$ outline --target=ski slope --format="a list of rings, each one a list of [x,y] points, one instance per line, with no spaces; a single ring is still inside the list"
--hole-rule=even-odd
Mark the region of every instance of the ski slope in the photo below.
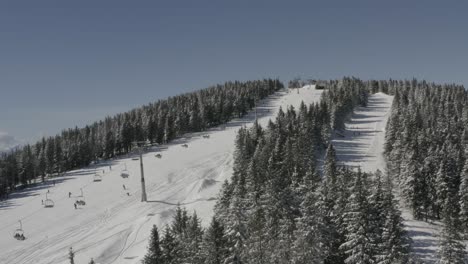
[[[338,163],[344,165],[354,168],[360,167],[362,171],[370,172],[374,172],[378,169],[384,172],[386,167],[383,155],[383,148],[385,140],[385,128],[390,112],[393,96],[389,96],[382,93],[377,93],[369,96],[367,107],[357,107],[354,111],[351,117],[345,124],[345,130],[334,134],[332,141],[333,146],[335,147]]]
[[[17,264],[30,264],[67,263],[68,248],[73,247],[75,253],[75,263],[88,263],[92,257],[97,263],[106,264],[117,263],[128,264],[139,263],[145,253],[151,228],[155,223],[160,229],[171,220],[177,204],[185,206],[190,213],[195,209],[206,227],[209,223],[218,192],[224,180],[232,175],[234,140],[238,130],[242,125],[251,126],[255,119],[255,112],[253,111],[243,118],[235,120],[222,127],[215,128],[205,133],[189,134],[167,145],[152,149],[143,155],[148,202],[141,203],[139,160],[132,160],[137,156],[128,156],[67,173],[61,177],[55,178],[55,186],[51,180],[34,188],[12,194],[9,201],[0,202],[0,263]],[[280,106],[284,108],[292,104],[297,110],[302,100],[307,104],[319,101],[322,90],[315,90],[315,86],[308,86],[298,89],[280,91],[261,102],[257,108],[258,122],[265,126],[269,119],[274,119]],[[21,220],[26,240],[21,242],[13,238],[14,233],[19,224],[17,220]],[[44,208],[41,203],[48,191],[48,197],[55,202],[54,208]],[[75,201],[81,194],[82,189],[86,206],[74,208]],[[126,166],[130,175],[126,180],[119,175]],[[102,182],[92,182],[96,171],[102,175]],[[162,159],[155,157],[155,153],[161,153]],[[208,139],[201,137],[206,134],[211,135]],[[180,144],[189,144],[187,149]]]
[[[378,169],[385,173],[386,169],[386,163],[383,155],[385,139],[385,129],[390,113],[393,97],[382,93],[377,93],[370,96],[367,107],[357,107],[347,123],[346,121],[346,130],[336,133],[331,141],[335,148],[338,162],[339,164],[349,166],[354,169],[361,168],[362,171],[369,172],[374,172]],[[429,223],[423,221],[415,220],[410,212],[401,203],[402,215],[406,229],[409,235],[413,241],[412,246],[412,255],[425,263],[436,263],[437,259],[437,253],[439,246],[439,233],[442,227],[439,222]]]

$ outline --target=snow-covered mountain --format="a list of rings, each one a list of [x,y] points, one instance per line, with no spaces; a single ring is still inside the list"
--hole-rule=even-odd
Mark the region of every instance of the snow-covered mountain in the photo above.
[[[167,145],[152,149],[143,155],[148,202],[141,204],[139,161],[133,156],[111,160],[105,163],[70,172],[63,176],[47,183],[25,191],[12,194],[11,199],[0,204],[0,263],[36,264],[47,263],[68,263],[67,258],[68,250],[71,246],[76,252],[75,263],[87,263],[92,256],[97,263],[138,263],[146,252],[150,230],[153,225],[163,226],[169,222],[177,204],[184,205],[189,212],[196,210],[205,227],[213,214],[212,209],[223,181],[229,178],[232,173],[234,142],[238,129],[242,126],[251,126],[255,119],[255,110],[246,116],[202,134],[190,134]],[[306,104],[319,101],[322,90],[315,90],[314,85],[295,90],[283,90],[262,101],[256,110],[259,123],[265,125],[274,118],[280,107],[285,108],[291,104],[297,108],[303,100]],[[13,239],[14,232],[19,226],[20,219],[27,240],[21,241]],[[81,194],[81,189],[87,205],[74,209],[74,204]],[[46,200],[46,196],[56,204],[51,208],[44,208],[41,201]],[[130,174],[130,178],[121,178],[121,172],[126,168]],[[93,182],[96,173],[102,175],[102,182]],[[162,155],[161,159],[154,156],[158,153]],[[189,148],[184,148],[180,144],[187,144]],[[205,133],[211,137],[204,138]]]
[[[280,108],[285,109],[291,105],[298,109],[302,101],[307,104],[319,101],[323,90],[316,90],[312,84],[299,89],[282,90],[262,101],[257,108],[244,117],[202,133],[187,134],[169,144],[152,148],[143,155],[148,202],[140,203],[140,164],[137,155],[130,155],[78,170],[68,172],[63,176],[30,189],[12,194],[10,200],[0,202],[0,263],[68,263],[67,256],[70,246],[75,250],[75,263],[87,263],[91,257],[98,263],[139,263],[146,253],[150,231],[153,225],[160,227],[170,223],[177,205],[183,205],[189,213],[196,211],[204,226],[208,225],[213,213],[213,209],[223,182],[231,177],[233,170],[234,143],[239,128],[252,126],[257,115],[259,124],[266,126],[269,120],[275,118]],[[386,171],[387,165],[384,156],[385,131],[395,97],[379,92],[369,95],[366,106],[357,106],[345,124],[344,129],[333,132],[332,143],[336,151],[337,164],[359,169],[366,172]],[[436,263],[439,246],[439,235],[442,226],[440,222],[426,222],[414,219],[413,214],[400,203],[405,227],[412,240],[412,255],[426,263]],[[23,242],[12,238],[19,225],[19,219],[26,238]],[[46,198],[53,200],[54,208],[43,208]],[[75,208],[74,203],[78,200],[84,200],[86,205]],[[121,177],[123,172],[130,174],[128,178]],[[401,198],[395,187],[396,197]],[[94,181],[98,176],[103,181]]]

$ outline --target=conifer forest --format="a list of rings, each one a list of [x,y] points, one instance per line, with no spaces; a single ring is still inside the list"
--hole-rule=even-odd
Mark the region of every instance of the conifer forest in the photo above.
[[[464,238],[468,235],[468,93],[463,87],[454,85],[440,85],[423,81],[364,81],[353,78],[332,81],[319,81],[326,91],[319,103],[280,110],[275,120],[263,127],[256,123],[250,128],[241,128],[238,132],[235,145],[233,174],[230,180],[224,182],[215,207],[215,214],[207,228],[203,229],[195,212],[191,214],[179,206],[170,226],[160,227],[164,232],[159,240],[157,227],[153,228],[149,250],[143,263],[304,263],[421,263],[410,255],[412,242],[404,227],[399,206],[408,206],[415,218],[425,221],[441,221],[444,225],[438,263],[466,263]],[[388,170],[365,173],[338,165],[334,148],[330,141],[332,131],[343,129],[346,119],[356,106],[366,106],[368,95],[380,92],[395,96],[385,134],[385,154]],[[296,81],[288,83],[291,88],[300,84]]]
[[[467,263],[466,244],[468,237],[468,93],[463,86],[452,84],[438,84],[421,80],[362,80],[352,76],[334,80],[293,80],[284,85],[278,78],[252,81],[234,81],[157,101],[79,128],[67,129],[58,134],[1,154],[0,163],[0,196],[5,200],[19,190],[33,188],[71,171],[127,158],[135,152],[135,142],[146,142],[149,146],[160,148],[194,133],[201,133],[206,142],[210,142],[209,132],[244,118],[252,118],[236,127],[232,152],[227,152],[228,173],[212,197],[206,200],[212,203],[197,210],[185,208],[204,199],[196,196],[194,201],[176,202],[156,200],[152,203],[164,203],[169,210],[146,215],[167,214],[166,221],[148,222],[144,239],[136,240],[142,231],[133,240],[145,245],[145,255],[140,257],[143,264],[361,264],[427,263],[421,256],[419,234],[407,221],[438,227],[439,233],[429,234],[436,237],[435,264]],[[336,141],[346,139],[350,121],[357,109],[368,109],[372,97],[377,94],[390,98],[391,107],[385,117],[388,121],[382,131],[356,132],[351,134],[383,133],[384,141],[381,151],[385,167],[374,171],[365,171],[359,166],[347,166],[346,154],[337,148]],[[266,122],[259,122],[258,118],[272,113],[265,107],[267,100],[282,100],[280,93],[302,100],[296,107],[292,105],[279,106],[274,116]],[[68,244],[63,250],[69,250],[68,259],[72,262],[81,254],[79,245],[74,251]],[[304,91],[320,93],[312,104],[302,101]],[[124,183],[124,200],[140,194],[137,186],[130,192]],[[203,179],[199,192],[214,184],[217,180]],[[180,180],[175,173],[168,176],[166,188]],[[149,193],[160,193],[161,181],[149,187]],[[214,173],[214,169],[198,173],[195,168],[192,178]],[[120,186],[123,179],[116,177],[105,179]],[[105,256],[90,256],[91,263],[99,263]],[[183,186],[173,194],[186,192]],[[165,151],[155,157],[165,159]],[[192,144],[181,145],[190,151]],[[131,239],[126,238],[123,249]],[[195,152],[190,156],[195,157],[201,153]],[[110,165],[107,173],[113,173]]]

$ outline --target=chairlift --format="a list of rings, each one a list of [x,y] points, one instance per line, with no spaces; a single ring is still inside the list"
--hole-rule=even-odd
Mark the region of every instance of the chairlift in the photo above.
[[[162,157],[162,155],[158,153],[158,154],[155,155],[155,157],[161,159]]]
[[[129,173],[127,169],[126,163],[125,165],[124,163],[125,168],[121,171],[121,177],[124,178],[128,178],[130,174]]]
[[[22,228],[22,223],[20,219],[19,221],[18,221],[20,225],[19,228],[15,230],[14,234],[14,238],[18,240],[23,241],[25,240],[24,232]]]
[[[86,205],[86,201],[85,203],[84,198],[80,199],[77,199],[75,203],[78,205],[82,206]]]
[[[126,169],[121,172],[121,177],[124,178],[128,178],[129,177],[129,173]]]
[[[101,182],[102,180],[102,176],[99,174],[97,173],[94,175],[93,182]]]
[[[50,208],[54,207],[54,203],[53,200],[48,198],[48,194],[46,192],[46,198],[44,202],[44,207],[46,208]]]
[[[85,203],[82,187],[81,189],[80,187],[81,195],[77,197],[76,202],[77,205],[81,205],[82,206],[86,205],[86,201]]]

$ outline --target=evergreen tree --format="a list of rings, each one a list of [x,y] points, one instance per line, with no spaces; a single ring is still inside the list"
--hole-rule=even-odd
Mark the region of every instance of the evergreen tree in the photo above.
[[[268,263],[267,248],[267,240],[268,234],[266,234],[266,225],[265,227],[266,218],[264,210],[261,205],[264,201],[261,199],[258,200],[259,205],[253,208],[248,218],[247,225],[247,233],[248,235],[245,242],[245,249],[243,254],[247,260],[251,262],[258,263]]]
[[[179,245],[174,236],[170,228],[166,226],[164,235],[161,241],[161,246],[163,263],[172,264],[176,264],[181,263],[180,260],[180,249]]]
[[[71,246],[69,250],[68,258],[70,262],[70,264],[75,264],[74,259],[75,253],[72,248]]]
[[[459,191],[460,203],[459,201],[460,207],[460,221],[465,234],[468,234],[468,156],[466,160],[461,175],[461,183]]]
[[[466,258],[465,247],[463,243],[461,242],[462,238],[460,232],[458,228],[460,224],[457,212],[456,204],[453,202],[454,198],[448,198],[446,201],[444,213],[444,227],[443,231],[441,235],[440,255],[440,259],[438,263],[443,264],[462,264],[467,263]]]
[[[370,221],[370,207],[368,201],[368,192],[365,185],[366,180],[365,175],[360,172],[358,172],[353,186],[348,209],[345,217],[347,228],[346,241],[340,247],[346,252],[347,258],[345,259],[345,263],[350,264],[356,264],[375,263],[375,253],[376,246],[371,239],[374,235]]]
[[[343,204],[336,203],[343,198],[345,199],[349,199],[344,192],[347,187],[338,185],[338,172],[336,166],[336,158],[333,146],[329,144],[325,158],[324,171],[324,179],[321,188],[321,198],[320,205],[323,217],[323,222],[327,229],[323,243],[324,245],[325,263],[342,263],[343,259],[343,250],[339,248],[344,241],[344,230],[342,228],[344,224],[344,219],[342,219],[344,212]]]
[[[42,148],[40,152],[39,159],[38,170],[38,174],[41,175],[41,178],[43,182],[45,181],[46,171],[46,157],[44,148]]]
[[[326,152],[324,166],[324,176],[327,181],[330,185],[336,185],[336,177],[337,173],[336,164],[336,154],[334,148],[332,144],[329,144]]]
[[[227,240],[223,224],[213,217],[210,225],[206,231],[203,239],[201,251],[203,263],[210,264],[223,264],[228,256],[228,240]]]
[[[316,176],[314,176],[315,172],[309,172],[305,180],[304,189],[304,199],[301,205],[301,216],[297,222],[297,228],[295,232],[295,236],[296,238],[293,245],[293,263],[302,264],[311,263],[323,263],[324,261],[323,247],[324,241],[323,240],[328,238],[324,234],[326,233],[323,218],[323,213],[319,205],[320,201],[318,196],[320,195],[317,191],[319,183]]]
[[[408,263],[411,241],[404,227],[400,211],[397,208],[397,202],[394,198],[392,186],[390,178],[388,176],[382,191],[383,201],[382,203],[384,212],[383,219],[384,221],[382,231],[382,235],[378,249],[377,263],[381,264],[402,263]]]
[[[155,224],[153,227],[151,231],[150,241],[147,254],[145,256],[143,260],[143,264],[159,264],[163,263],[163,255],[161,249],[158,230]]]
[[[46,150],[46,172],[49,174],[51,174],[55,172],[54,170],[55,164],[55,152],[54,154],[55,147],[54,140],[53,138],[49,138],[47,141]]]
[[[185,260],[186,263],[198,264],[202,264],[203,262],[201,254],[201,250],[203,235],[203,231],[201,226],[201,222],[195,211],[188,222],[187,231],[187,238],[185,244],[184,250],[187,256]]]

